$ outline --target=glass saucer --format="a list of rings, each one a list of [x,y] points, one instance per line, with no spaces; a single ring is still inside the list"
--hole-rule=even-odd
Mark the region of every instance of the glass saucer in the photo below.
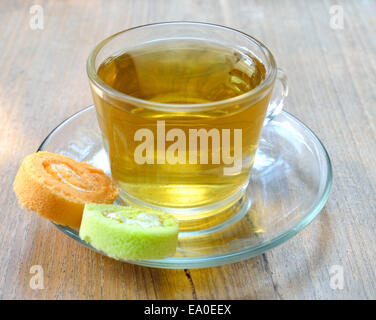
[[[276,118],[267,125],[263,129],[249,185],[246,191],[251,203],[247,212],[227,227],[203,234],[180,233],[176,255],[162,259],[151,259],[125,262],[146,266],[161,268],[199,268],[215,266],[236,262],[256,256],[284,242],[299,232],[317,216],[327,200],[332,180],[332,171],[329,157],[324,147],[312,131],[296,118],[283,110]],[[85,161],[103,170],[109,175],[111,174],[108,160],[97,123],[96,114],[94,106],[89,106],[64,121],[49,134],[38,149],[66,155],[80,161]],[[61,230],[75,240],[94,250],[90,245],[80,239],[76,231],[64,226],[55,225]]]

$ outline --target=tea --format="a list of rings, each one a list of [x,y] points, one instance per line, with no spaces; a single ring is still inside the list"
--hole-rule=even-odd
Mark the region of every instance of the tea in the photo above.
[[[265,68],[256,58],[239,51],[212,43],[200,41],[176,41],[170,40],[142,46],[110,58],[103,62],[98,70],[99,77],[109,86],[121,92],[137,98],[161,103],[184,104],[204,103],[228,99],[250,91],[261,83],[265,75]]]
[[[240,95],[247,93],[260,85],[265,77],[265,67],[257,58],[248,52],[207,41],[195,40],[161,40],[131,48],[108,58],[100,65],[97,71],[98,76],[110,87],[129,96],[144,100],[130,99],[126,102],[93,89],[93,93],[99,121],[110,160],[113,177],[123,191],[132,197],[152,205],[173,208],[192,208],[214,204],[226,199],[242,190],[247,184],[265,114],[270,97],[270,90],[265,90],[265,94],[257,96],[257,100],[238,99]],[[139,131],[148,130],[155,139],[149,141],[152,152],[147,156],[144,149],[145,161],[140,163],[135,157],[140,143],[145,143],[145,139],[135,139]],[[178,135],[167,137],[171,130],[182,135],[179,148],[172,149],[178,161],[158,161],[166,158],[167,150],[178,141]],[[234,159],[240,147],[241,160],[240,170],[229,170],[230,174],[226,174],[224,169],[235,167],[223,158]],[[196,151],[190,144],[190,133],[196,132]],[[240,145],[236,146],[236,132],[241,132]],[[227,100],[216,106],[207,104]],[[226,139],[228,146],[228,151],[223,147]],[[163,127],[164,137],[159,136]]]

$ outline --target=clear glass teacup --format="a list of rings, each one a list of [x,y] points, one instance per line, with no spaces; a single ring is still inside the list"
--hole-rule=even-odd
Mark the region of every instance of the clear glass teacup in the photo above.
[[[243,196],[248,183],[262,127],[280,111],[287,93],[286,79],[282,71],[278,69],[271,53],[261,42],[239,31],[218,25],[190,22],[172,22],[147,25],[122,31],[104,40],[96,46],[88,58],[87,69],[105,147],[110,160],[112,177],[120,188],[122,200],[137,206],[164,210],[177,215],[182,230],[208,230],[227,223],[236,215],[249,209],[249,200]],[[272,91],[278,78],[278,93]]]

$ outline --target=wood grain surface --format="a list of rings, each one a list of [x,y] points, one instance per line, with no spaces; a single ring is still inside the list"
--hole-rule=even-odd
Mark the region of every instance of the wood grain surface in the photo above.
[[[353,1],[301,1],[297,0],[267,1],[226,0],[220,1],[98,1],[71,0],[61,1],[12,1],[0,0],[0,299],[309,299],[376,298],[376,217],[376,23],[376,2],[371,0]],[[334,181],[328,202],[316,220],[291,240],[261,256],[234,264],[206,269],[164,270],[141,267],[115,261],[90,251],[69,238],[46,221],[20,209],[11,187],[16,172],[23,157],[36,150],[47,134],[66,117],[92,103],[85,67],[86,58],[95,44],[106,37],[125,28],[148,23],[174,20],[190,20],[217,23],[239,29],[263,41],[275,55],[279,66],[285,69],[289,79],[290,92],[286,109],[312,128],[327,147],[333,163]],[[44,29],[30,29],[30,6],[40,4],[44,13]],[[44,271],[44,289],[36,290],[30,287],[32,265],[41,265]],[[332,289],[330,280],[334,265],[343,267],[344,285],[343,289]],[[339,5],[344,14],[344,29],[331,28],[332,5]]]

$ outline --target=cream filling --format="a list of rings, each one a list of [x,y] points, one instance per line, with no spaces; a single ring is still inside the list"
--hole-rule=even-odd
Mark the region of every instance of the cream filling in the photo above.
[[[57,175],[61,180],[63,182],[75,189],[79,191],[88,192],[93,192],[92,190],[84,189],[72,184],[68,181],[62,176],[61,171],[65,170],[66,171],[76,178],[81,180],[82,178],[78,175],[77,175],[75,171],[74,171],[69,167],[64,164],[60,164],[52,163],[51,166],[51,168],[55,171]]]
[[[137,217],[131,218],[125,218],[122,214],[121,216],[121,212],[107,212],[109,213],[104,212],[104,216],[110,219],[123,223],[130,225],[138,225],[145,228],[157,227],[162,226],[160,219],[156,216],[151,214],[145,213],[141,213],[136,216]]]

